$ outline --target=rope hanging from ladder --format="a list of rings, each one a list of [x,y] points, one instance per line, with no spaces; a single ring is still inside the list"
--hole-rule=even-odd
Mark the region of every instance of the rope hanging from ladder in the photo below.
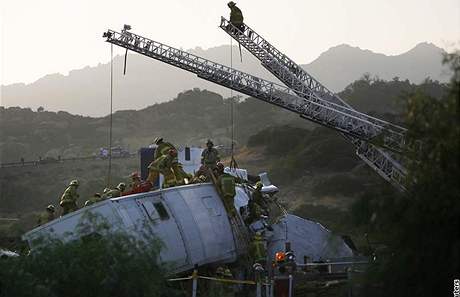
[[[111,178],[112,156],[112,137],[113,115],[113,44],[111,44],[111,55],[110,76],[110,109],[109,130],[109,145],[108,166],[108,170],[107,185],[108,189],[111,185]]]
[[[234,102],[233,91],[234,90],[230,89],[230,97],[231,103],[230,107],[231,111],[231,139],[231,157],[230,166],[228,166],[232,169],[235,169],[239,167],[234,157],[234,147],[235,143],[234,130]],[[230,38],[230,60],[231,68],[233,68],[233,51],[232,38]]]

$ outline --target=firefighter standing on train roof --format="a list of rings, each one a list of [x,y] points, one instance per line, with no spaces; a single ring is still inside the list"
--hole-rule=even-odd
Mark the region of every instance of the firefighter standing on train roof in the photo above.
[[[62,215],[65,215],[71,212],[78,210],[77,201],[77,200],[79,196],[77,192],[77,187],[78,189],[79,184],[78,180],[72,180],[69,185],[64,192],[61,197],[59,205],[62,207],[63,211],[62,210]]]
[[[177,158],[177,151],[174,149],[169,149],[168,154],[162,156],[158,158],[155,162],[158,170],[164,177],[163,188],[165,188],[172,187],[177,185],[177,182],[176,177],[173,170],[173,163],[175,158]]]
[[[146,180],[153,184],[151,185],[156,185],[157,181],[159,177],[160,171],[158,167],[158,163],[160,162],[160,157],[168,155],[169,149],[175,149],[174,145],[168,142],[164,142],[162,137],[156,137],[154,140],[154,144],[158,146],[155,149],[153,162],[150,163],[148,167],[149,171],[149,174]]]
[[[154,140],[154,144],[158,145],[157,146],[155,150],[154,156],[154,160],[158,158],[163,155],[167,155],[169,150],[172,149],[176,149],[173,144],[164,141],[162,137],[156,137]]]
[[[40,215],[37,224],[38,222],[38,226],[45,224],[55,219],[55,214],[54,216],[55,210],[55,209],[54,205],[48,205],[46,208],[45,212],[44,212]]]
[[[120,197],[125,190],[126,188],[126,184],[122,182],[118,184],[116,188],[111,190],[106,194],[108,198],[113,198]]]
[[[213,143],[209,138],[206,144],[207,148],[206,149],[202,151],[201,158],[201,164],[213,170],[214,170],[217,164],[220,160],[220,158],[218,150],[213,147],[214,145]]]
[[[89,206],[96,203],[104,200],[104,199],[101,195],[100,193],[96,193],[86,201],[84,205],[85,207],[88,206]]]

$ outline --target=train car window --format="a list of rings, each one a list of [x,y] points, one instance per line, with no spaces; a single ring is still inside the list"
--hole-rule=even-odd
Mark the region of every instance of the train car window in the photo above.
[[[161,217],[156,209],[157,208],[153,206],[152,202],[148,201],[143,201],[142,204],[142,206],[148,216],[151,220],[156,220],[160,218],[162,218]]]
[[[158,202],[153,204],[159,215],[161,220],[165,220],[169,219],[169,215],[166,209],[162,203],[160,202]]]
[[[191,160],[191,156],[190,147],[185,147],[185,159],[186,161],[190,161]]]

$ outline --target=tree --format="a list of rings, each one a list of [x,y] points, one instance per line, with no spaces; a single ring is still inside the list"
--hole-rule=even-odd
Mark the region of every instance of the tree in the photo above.
[[[37,108],[37,112],[43,112],[45,110],[43,106],[41,106]]]
[[[406,116],[410,152],[409,157],[409,177],[408,192],[400,199],[387,199],[372,211],[385,214],[378,217],[380,227],[389,252],[382,260],[370,267],[364,296],[445,296],[452,294],[454,279],[460,278],[460,185],[458,181],[460,176],[460,116],[459,111],[460,95],[460,57],[459,52],[446,56],[446,62],[450,64],[454,74],[449,85],[450,93],[438,100],[419,91],[409,97]]]
[[[75,231],[80,234],[79,239],[65,242],[56,239],[42,238],[40,244],[29,254],[14,258],[0,259],[0,297],[12,296],[21,297],[26,296],[43,297],[47,296],[64,297],[72,297],[137,296],[141,297],[178,296],[178,291],[171,288],[166,282],[165,277],[166,271],[164,266],[159,263],[158,258],[161,245],[159,241],[151,236],[145,237],[142,241],[125,233],[111,231],[108,227],[109,223],[96,216],[87,215],[87,219],[80,224]]]

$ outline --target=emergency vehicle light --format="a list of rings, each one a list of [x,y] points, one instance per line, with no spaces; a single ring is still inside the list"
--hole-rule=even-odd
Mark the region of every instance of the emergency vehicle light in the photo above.
[[[278,252],[275,254],[275,258],[276,262],[282,262],[284,261],[286,256],[284,252]]]

